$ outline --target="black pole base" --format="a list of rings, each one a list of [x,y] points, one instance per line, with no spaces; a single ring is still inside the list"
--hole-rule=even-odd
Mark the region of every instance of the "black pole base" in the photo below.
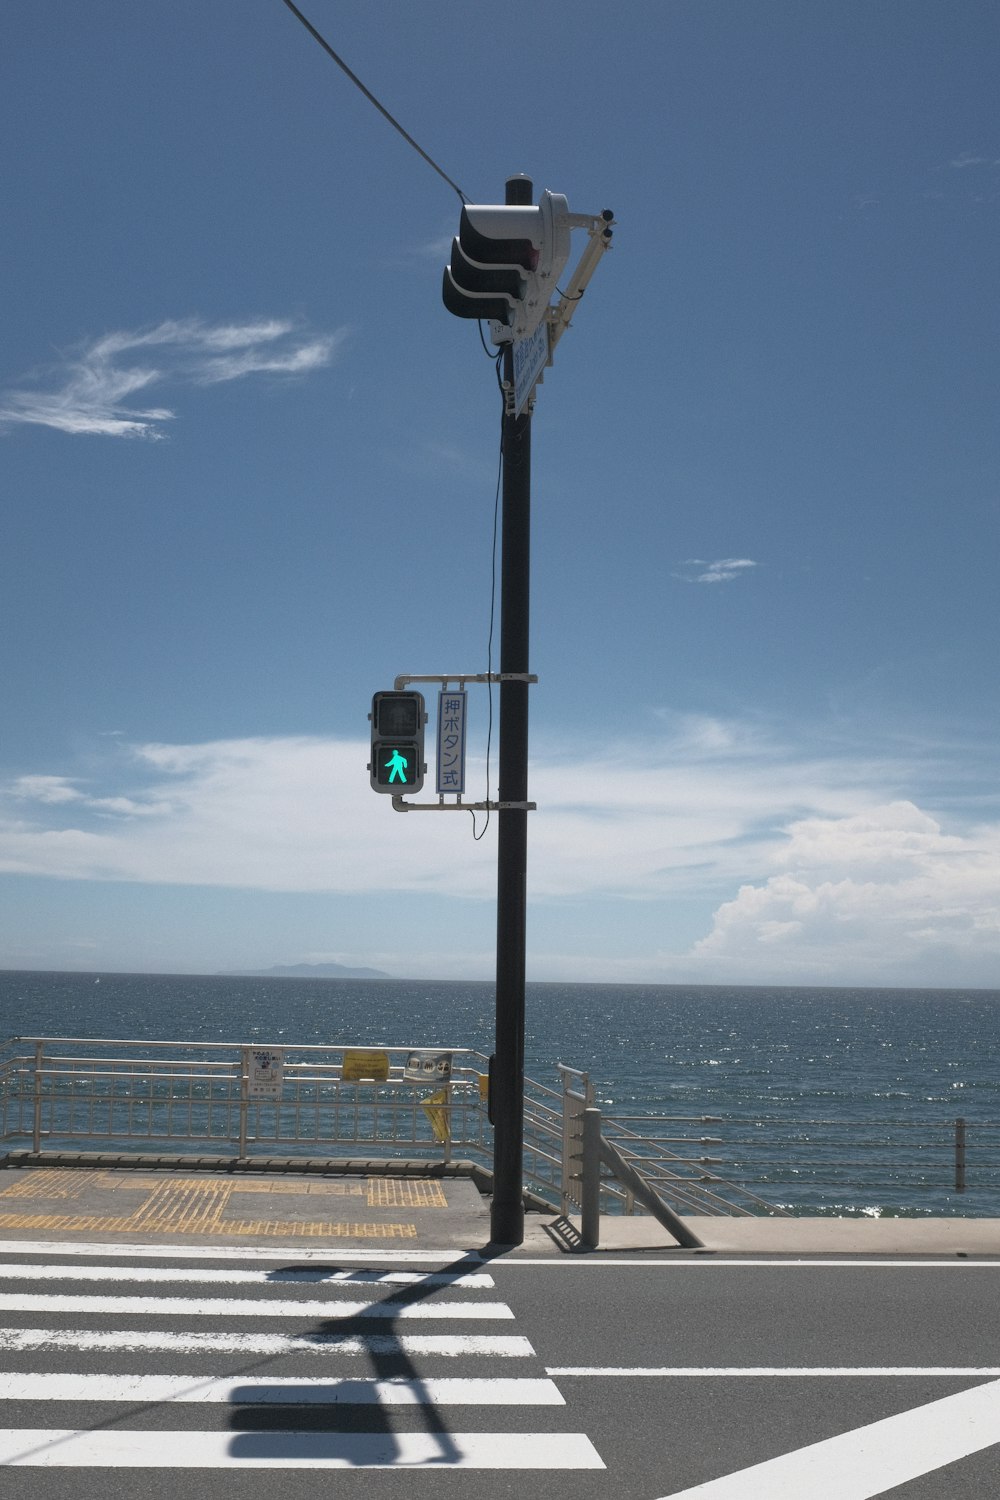
[[[504,1246],[515,1247],[523,1243],[524,1237],[524,1213],[523,1204],[512,1205],[508,1203],[498,1204],[494,1203],[491,1207],[491,1244]]]

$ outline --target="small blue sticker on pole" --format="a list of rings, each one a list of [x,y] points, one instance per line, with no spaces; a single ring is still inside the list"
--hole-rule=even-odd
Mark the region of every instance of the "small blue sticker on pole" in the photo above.
[[[440,795],[463,795],[465,790],[466,721],[467,690],[442,690],[439,695],[437,754],[437,790]]]

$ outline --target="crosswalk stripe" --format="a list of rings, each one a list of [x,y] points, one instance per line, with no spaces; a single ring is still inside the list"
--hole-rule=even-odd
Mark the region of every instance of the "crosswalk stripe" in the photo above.
[[[141,1402],[322,1405],[464,1405],[477,1406],[566,1405],[556,1384],[548,1378],[469,1378],[379,1379],[373,1377],[333,1379],[292,1377],[206,1378],[195,1375],[106,1375],[85,1373],[0,1373],[0,1400]]]
[[[270,1271],[235,1268],[175,1268],[116,1265],[95,1265],[46,1263],[0,1264],[0,1279],[26,1281],[44,1280],[163,1284],[176,1283],[271,1286],[316,1285],[378,1286],[390,1285],[492,1289],[496,1284],[488,1273],[465,1273],[352,1270],[326,1267],[285,1267]]]
[[[184,1353],[223,1352],[272,1356],[288,1354],[397,1355],[414,1356],[526,1358],[535,1355],[529,1340],[523,1336],[455,1335],[350,1334],[317,1332],[286,1334],[192,1331],[180,1333],[163,1330],[107,1330],[28,1328],[0,1328],[0,1349],[13,1350],[65,1349],[97,1351],[150,1351]]]
[[[249,1300],[234,1298],[186,1298],[9,1293],[0,1295],[0,1311],[19,1313],[45,1312],[116,1316],[126,1315],[188,1317],[316,1318],[326,1320],[342,1320],[352,1318],[387,1319],[438,1319],[509,1320],[514,1316],[508,1305],[498,1302],[441,1301],[421,1303],[393,1301],[337,1301]]]
[[[236,1432],[22,1429],[0,1434],[0,1465],[51,1467],[200,1468],[372,1468],[577,1469],[604,1469],[604,1465],[586,1434],[579,1433],[490,1433],[254,1431]]]
[[[518,1424],[542,1429],[559,1423],[537,1409],[567,1406],[526,1336],[473,1331],[484,1322],[510,1322],[515,1314],[503,1300],[483,1300],[497,1284],[488,1272],[460,1266],[381,1270],[322,1262],[241,1265],[206,1255],[203,1262],[157,1265],[100,1252],[100,1263],[89,1263],[58,1246],[45,1261],[0,1260],[0,1348],[30,1368],[0,1371],[0,1414],[70,1425],[7,1428],[0,1421],[0,1467],[87,1469],[338,1470],[355,1469],[594,1470],[605,1465],[585,1432],[517,1430]],[[456,1409],[469,1412],[462,1425],[507,1425],[505,1431],[450,1431]],[[130,1428],[157,1407],[172,1430]],[[436,1332],[403,1332],[401,1322],[415,1319]],[[364,1360],[356,1377],[341,1357]],[[115,1419],[91,1422],[91,1413],[111,1410]],[[287,1360],[280,1375],[266,1374],[275,1359]],[[157,1372],[156,1354],[167,1355],[168,1372]],[[251,1375],[231,1373],[235,1361]],[[52,1321],[57,1327],[18,1326]]]

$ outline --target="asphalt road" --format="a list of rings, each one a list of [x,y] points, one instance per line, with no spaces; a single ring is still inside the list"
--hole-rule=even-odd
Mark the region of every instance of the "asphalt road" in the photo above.
[[[693,1255],[655,1257],[431,1262],[376,1254],[296,1264],[294,1255],[117,1254],[77,1255],[65,1243],[0,1252],[0,1459],[4,1500],[43,1497],[197,1497],[303,1500],[332,1481],[338,1496],[492,1497],[523,1496],[543,1488],[547,1500],[766,1500],[995,1500],[1000,1491],[1000,1261],[739,1260]]]
[[[657,1264],[647,1259],[618,1265],[597,1259],[549,1267],[503,1266],[495,1280],[566,1399],[576,1427],[588,1433],[609,1471],[603,1482],[590,1475],[580,1493],[644,1500],[691,1496],[691,1500],[855,1500],[891,1493],[896,1500],[997,1500],[1000,1483],[1000,1261],[968,1261],[730,1261],[692,1256]],[[972,1391],[975,1408],[963,1409],[961,1393]]]

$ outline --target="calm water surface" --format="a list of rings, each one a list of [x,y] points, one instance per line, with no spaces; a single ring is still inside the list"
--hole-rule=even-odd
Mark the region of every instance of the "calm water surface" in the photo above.
[[[792,1120],[864,1121],[909,1120],[1000,1122],[1000,991],[585,985],[551,983],[527,986],[526,1072],[553,1087],[558,1061],[590,1071],[602,1106],[610,1113],[653,1111],[681,1116],[756,1111]],[[84,1038],[455,1047],[492,1051],[493,985],[487,983],[16,972],[0,972],[0,1036],[57,1035]]]

